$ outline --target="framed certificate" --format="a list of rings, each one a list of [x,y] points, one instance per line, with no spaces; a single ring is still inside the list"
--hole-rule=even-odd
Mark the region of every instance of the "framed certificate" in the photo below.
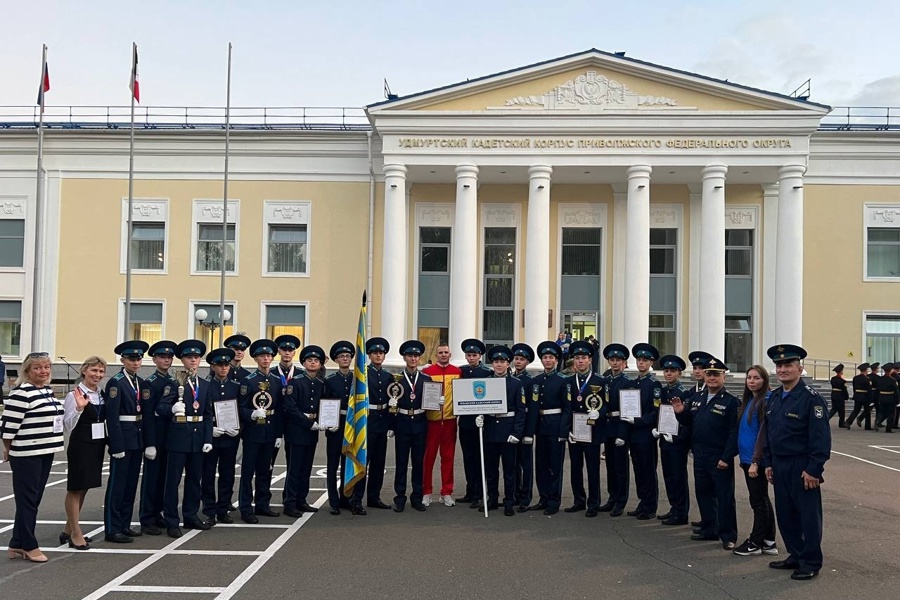
[[[440,382],[423,382],[423,392],[422,407],[426,410],[433,410],[438,411],[442,409],[442,385]]]
[[[640,390],[622,390],[619,392],[620,406],[620,418],[626,418],[630,417],[636,419],[642,417],[641,406],[641,401]]]
[[[329,428],[338,427],[340,423],[340,409],[341,401],[338,399],[321,399],[319,407],[318,420],[320,428]]]
[[[592,427],[587,423],[588,419],[588,413],[573,413],[572,416],[573,421],[572,426],[572,433],[575,440],[579,442],[592,442]]]
[[[215,401],[213,405],[216,419],[216,426],[222,429],[227,429],[240,430],[239,419],[238,404],[236,399]]]
[[[664,404],[659,406],[659,414],[657,430],[662,434],[678,435],[679,431],[679,424],[676,418],[674,408],[670,405]]]

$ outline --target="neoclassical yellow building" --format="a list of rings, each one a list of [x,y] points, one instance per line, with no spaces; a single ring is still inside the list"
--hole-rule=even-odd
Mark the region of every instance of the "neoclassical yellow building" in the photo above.
[[[629,344],[648,340],[667,352],[682,354],[699,347],[723,357],[735,372],[764,359],[766,347],[777,342],[802,343],[814,358],[851,363],[900,359],[900,131],[897,123],[836,125],[830,107],[595,50],[589,51],[373,104],[358,122],[249,119],[231,133],[227,213],[223,200],[224,135],[221,126],[197,123],[179,128],[161,118],[136,132],[131,248],[132,292],[130,331],[125,331],[128,169],[128,127],[71,122],[45,130],[43,187],[46,201],[41,253],[35,254],[36,130],[15,121],[0,130],[0,353],[9,364],[36,348],[75,362],[92,353],[107,354],[124,337],[180,339],[196,335],[218,342],[219,331],[206,328],[219,314],[223,230],[227,228],[225,300],[232,317],[223,330],[256,337],[289,331],[322,346],[354,335],[361,293],[368,290],[372,334],[387,336],[395,351],[403,339],[448,340],[454,349],[468,336],[494,343],[539,342],[565,332]],[[211,315],[203,325],[194,316],[200,307]],[[38,255],[40,281],[33,280]]]

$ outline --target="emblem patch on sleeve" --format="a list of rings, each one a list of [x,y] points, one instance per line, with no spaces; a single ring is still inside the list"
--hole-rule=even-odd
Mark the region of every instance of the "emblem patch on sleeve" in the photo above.
[[[164,387],[163,392],[163,396],[167,396],[171,393],[172,389],[172,387],[168,385]]]
[[[110,388],[109,393],[109,398],[116,398],[118,394],[118,387],[114,386]]]
[[[240,394],[242,395],[246,395],[248,392],[248,388],[246,385],[242,385],[240,389]]]
[[[815,406],[814,409],[815,418],[820,419],[824,418],[824,411],[823,407],[819,406]]]
[[[150,398],[151,392],[149,389],[143,389],[141,393],[142,399],[146,400]]]

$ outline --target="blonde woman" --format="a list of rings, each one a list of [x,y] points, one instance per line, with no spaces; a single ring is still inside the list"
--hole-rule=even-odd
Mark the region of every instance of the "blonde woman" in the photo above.
[[[49,385],[51,378],[51,362],[47,353],[29,353],[22,366],[22,374],[5,402],[5,410],[0,417],[3,445],[3,459],[10,462],[16,511],[13,531],[8,547],[8,558],[13,559],[20,557],[32,562],[46,563],[48,559],[40,550],[35,535],[37,513],[49,475],[55,452],[63,450],[63,405],[56,400]]]
[[[78,550],[88,550],[90,540],[84,536],[79,523],[80,514],[87,491],[102,486],[102,469],[106,444],[105,419],[105,401],[99,385],[106,373],[107,362],[102,357],[92,356],[85,360],[80,369],[82,381],[66,397],[64,403],[64,420],[65,430],[70,433],[67,451],[68,466],[67,489],[65,504],[67,520],[64,530],[59,537],[60,543]]]

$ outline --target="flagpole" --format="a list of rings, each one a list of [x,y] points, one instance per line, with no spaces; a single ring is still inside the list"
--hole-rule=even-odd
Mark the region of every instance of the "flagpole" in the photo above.
[[[229,159],[230,129],[230,104],[231,82],[232,45],[229,41],[228,48],[226,97],[225,128],[225,143],[224,166],[222,233],[223,233],[221,262],[220,301],[220,316],[219,347],[224,346],[225,314],[225,292],[227,256],[226,251],[227,247],[228,213],[228,181]]]
[[[44,194],[43,175],[43,117],[45,102],[44,87],[46,78],[48,49],[45,43],[42,49],[42,57],[41,76],[39,87],[41,97],[38,132],[38,149],[36,179],[35,221],[35,241],[33,293],[32,304],[32,337],[31,344],[33,350],[41,343],[39,336],[40,332],[41,283],[42,247],[42,236]]]
[[[131,261],[133,226],[133,204],[134,152],[135,95],[133,86],[137,84],[133,81],[136,76],[135,70],[137,66],[135,62],[137,54],[136,43],[133,42],[132,88],[131,93],[130,122],[129,157],[128,186],[127,227],[126,262],[125,323],[122,341],[130,340],[131,336],[131,310],[132,284]]]

